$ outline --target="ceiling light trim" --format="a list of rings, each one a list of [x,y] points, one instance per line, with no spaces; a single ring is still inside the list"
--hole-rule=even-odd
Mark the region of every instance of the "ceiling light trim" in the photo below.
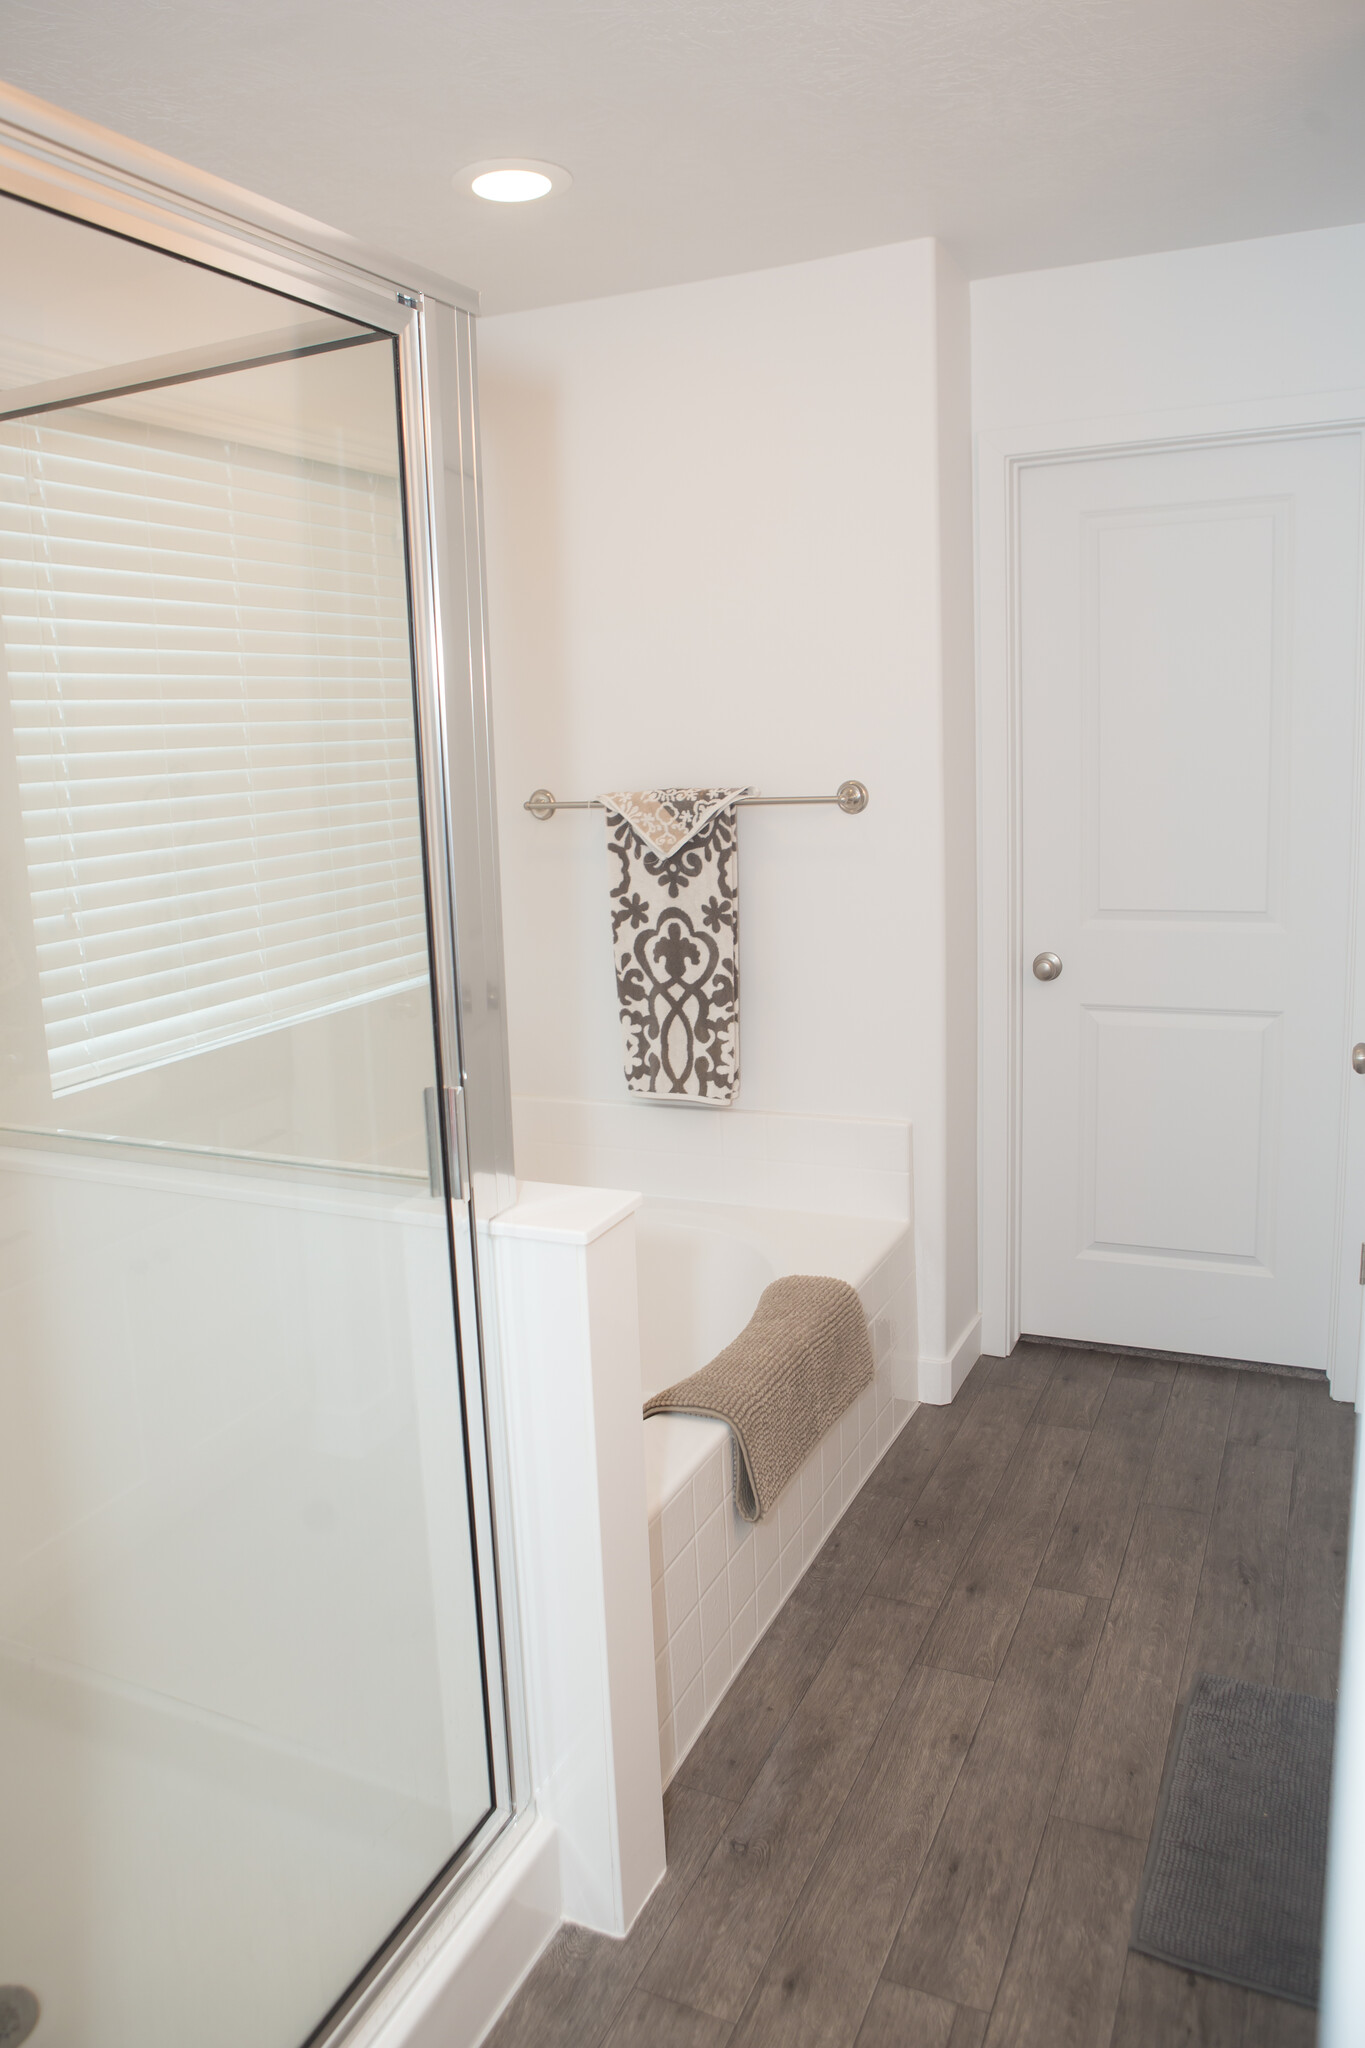
[[[568,189],[573,183],[572,175],[562,166],[543,160],[508,156],[472,162],[456,172],[453,181],[457,191],[465,195],[502,204],[523,204],[557,195]],[[475,193],[473,189],[476,180],[489,174],[505,171],[528,173],[547,181],[546,189],[538,192],[519,194],[514,198],[488,193]]]

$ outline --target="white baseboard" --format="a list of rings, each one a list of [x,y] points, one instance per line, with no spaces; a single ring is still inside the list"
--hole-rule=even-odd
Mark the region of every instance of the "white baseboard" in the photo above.
[[[920,1357],[918,1365],[918,1391],[920,1401],[936,1405],[946,1405],[952,1401],[982,1353],[982,1318],[978,1312],[968,1324],[945,1358],[939,1359]]]
[[[479,2048],[562,1924],[558,1831],[546,1817],[534,1815],[505,1850],[500,1843],[488,1855],[498,1866],[480,1883],[477,1895],[432,1929],[355,2032],[355,2048]]]

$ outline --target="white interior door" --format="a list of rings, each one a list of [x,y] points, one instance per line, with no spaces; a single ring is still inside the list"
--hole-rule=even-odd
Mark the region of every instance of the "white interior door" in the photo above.
[[[1337,1263],[1351,1024],[1349,1017],[1360,575],[1361,438],[1343,431],[1047,464],[1024,472],[1021,505],[1023,1048],[1021,1325],[1029,1333],[1326,1369]],[[1032,962],[1046,952],[1062,961],[1057,979],[1036,979]]]

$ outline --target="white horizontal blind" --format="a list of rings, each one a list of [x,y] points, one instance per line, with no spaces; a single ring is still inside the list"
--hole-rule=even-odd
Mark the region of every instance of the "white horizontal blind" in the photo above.
[[[80,410],[0,426],[0,606],[51,1082],[56,1095],[426,982],[427,962],[401,519],[396,480]]]

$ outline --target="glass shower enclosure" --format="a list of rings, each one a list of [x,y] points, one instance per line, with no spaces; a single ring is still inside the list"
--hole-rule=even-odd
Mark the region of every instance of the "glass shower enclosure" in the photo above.
[[[467,297],[158,160],[116,149],[14,95],[0,100],[0,1829],[0,2038],[52,2048],[283,2048],[338,2038],[514,1808],[507,1671],[498,1600],[475,1226],[509,1198],[511,1165],[484,672],[472,329]]]

